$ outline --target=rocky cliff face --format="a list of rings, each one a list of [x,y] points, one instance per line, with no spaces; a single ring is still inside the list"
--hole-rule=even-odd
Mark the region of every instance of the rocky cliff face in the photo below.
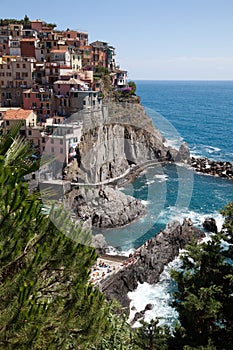
[[[103,110],[88,112],[81,112],[74,115],[72,120],[81,120],[83,123],[83,134],[78,147],[78,155],[77,159],[79,167],[78,174],[78,181],[86,183],[94,183],[117,177],[127,171],[131,164],[142,164],[147,160],[154,160],[163,161],[163,160],[188,162],[189,156],[188,149],[183,147],[179,152],[165,146],[161,134],[153,125],[151,120],[146,114],[143,108],[140,104],[121,103],[122,104],[110,103],[102,108]],[[69,170],[68,172],[68,180],[69,178]]]
[[[77,157],[69,164],[65,170],[66,178],[79,184],[79,195],[74,191],[68,194],[68,198],[69,206],[75,211],[79,218],[90,218],[94,227],[108,227],[121,226],[131,222],[145,213],[145,209],[141,202],[113,188],[101,188],[111,179],[116,179],[124,174],[128,174],[132,164],[137,165],[142,165],[147,161],[153,160],[160,161],[176,161],[189,162],[189,156],[188,147],[185,145],[178,151],[165,146],[164,141],[159,131],[153,125],[152,121],[146,114],[143,107],[139,104],[123,103],[110,103],[102,108],[102,110],[82,111],[73,115],[71,119],[83,123],[83,133],[77,151]],[[97,188],[93,189],[92,184],[100,186]],[[86,185],[85,190],[80,185]]]
[[[191,221],[186,219],[181,226],[178,222],[173,222],[168,224],[165,229],[158,234],[152,239],[146,242],[135,257],[135,262],[130,264],[129,265],[108,278],[103,280],[99,286],[101,291],[106,295],[108,299],[117,299],[123,307],[129,307],[130,300],[127,295],[129,291],[134,291],[137,287],[138,283],[146,282],[150,284],[158,283],[160,275],[164,269],[165,265],[172,261],[179,253],[180,249],[184,248],[185,244],[190,241],[193,237],[197,239],[205,236],[204,233],[199,230],[194,228]]]

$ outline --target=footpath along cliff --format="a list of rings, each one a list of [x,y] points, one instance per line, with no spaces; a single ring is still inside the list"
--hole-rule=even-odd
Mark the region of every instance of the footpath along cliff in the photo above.
[[[65,168],[64,172],[66,179],[78,184],[77,187],[67,194],[67,202],[80,218],[86,219],[90,219],[92,226],[99,227],[111,227],[124,225],[134,220],[145,213],[145,208],[141,202],[132,197],[125,195],[116,188],[116,180],[127,175],[128,177],[133,171],[135,166],[139,167],[144,165],[147,161],[162,162],[182,162],[186,164],[190,162],[190,157],[189,150],[186,144],[182,144],[179,151],[166,146],[163,138],[157,128],[153,125],[152,121],[146,114],[143,107],[137,103],[118,103],[110,102],[104,105],[102,109],[88,112],[81,111],[72,116],[74,121],[78,121],[83,123],[83,130],[82,137],[77,150],[77,155],[69,165]]]

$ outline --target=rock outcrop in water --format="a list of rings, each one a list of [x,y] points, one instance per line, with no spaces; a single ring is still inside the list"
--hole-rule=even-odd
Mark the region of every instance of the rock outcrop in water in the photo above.
[[[196,158],[192,157],[191,160],[191,165],[195,170],[196,171],[204,174],[216,176],[229,179],[233,179],[233,164],[229,162],[217,161],[211,160],[207,158]]]
[[[216,224],[216,220],[213,218],[206,218],[204,222],[203,221],[203,226],[208,232],[217,233],[218,233],[218,229]]]
[[[204,237],[204,233],[201,231],[193,227],[191,220],[185,219],[182,225],[175,221],[167,224],[166,228],[150,240],[145,243],[139,250],[135,261],[115,274],[102,281],[99,287],[102,292],[106,295],[108,299],[116,299],[123,307],[128,308],[130,301],[127,294],[137,288],[138,283],[146,282],[150,284],[158,283],[160,275],[163,271],[165,266],[166,265],[177,257],[180,251],[192,238],[199,239]]]
[[[178,163],[190,164],[191,162],[190,155],[190,151],[187,143],[185,142],[183,142],[180,147],[179,150],[174,149],[170,147],[167,152],[167,159]]]
[[[81,187],[77,190],[74,190],[67,195],[67,205],[82,220],[91,220],[92,226],[98,228],[111,228],[125,225],[145,214],[145,208],[141,201],[131,196],[126,195],[118,190],[107,186],[99,188],[89,188]]]

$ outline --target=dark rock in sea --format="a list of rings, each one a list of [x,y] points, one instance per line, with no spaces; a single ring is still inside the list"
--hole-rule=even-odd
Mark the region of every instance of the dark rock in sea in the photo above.
[[[145,308],[143,308],[145,309],[139,312],[136,312],[132,321],[131,320],[131,324],[133,324],[139,320],[144,318],[146,311],[151,310],[153,309],[153,305],[151,304],[147,304]]]
[[[134,256],[128,259],[123,269],[103,280],[99,286],[100,290],[106,295],[108,299],[117,299],[122,306],[127,309],[129,306],[130,301],[127,294],[137,288],[138,284],[146,282],[150,284],[158,283],[160,275],[163,271],[165,266],[175,258],[178,256],[179,252],[192,238],[199,239],[205,236],[203,232],[193,227],[192,221],[186,218],[181,226],[177,221],[167,224],[166,228],[144,244],[140,249],[138,249]]]
[[[203,224],[204,229],[208,231],[209,232],[217,233],[218,231],[215,219],[213,218],[206,218]]]
[[[133,324],[139,320],[144,318],[145,312],[143,311],[139,311],[141,312],[136,312],[134,317],[132,321],[132,325]]]
[[[229,179],[233,179],[233,164],[229,162],[215,161],[211,160],[207,158],[196,158],[192,157],[191,160],[191,165],[196,171],[201,173],[215,176]]]
[[[152,310],[153,309],[153,305],[149,303],[149,304],[146,305],[145,310],[145,311]]]
[[[191,163],[190,152],[188,145],[186,142],[183,142],[181,145],[179,150],[175,158],[174,159],[175,162],[190,164]]]

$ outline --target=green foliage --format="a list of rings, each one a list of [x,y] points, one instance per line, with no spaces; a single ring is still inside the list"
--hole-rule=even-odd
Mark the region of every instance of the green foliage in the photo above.
[[[175,334],[177,344],[190,346],[195,348],[207,346],[210,340],[217,349],[231,349],[233,341],[233,263],[232,247],[229,247],[229,243],[232,243],[233,207],[231,202],[222,212],[225,217],[225,222],[221,233],[212,236],[210,241],[200,244],[194,242],[187,246],[187,250],[182,257],[182,266],[181,270],[172,272],[172,276],[177,283],[178,291],[174,294],[175,300],[174,305],[179,313],[180,327],[177,328]]]
[[[23,20],[24,23],[29,23],[30,21],[29,17],[26,15],[25,16]]]
[[[23,19],[20,20],[13,18],[0,19],[0,26],[5,26],[9,24],[21,24],[28,28],[30,28],[31,23],[30,19],[26,14]],[[53,29],[58,26],[54,23],[45,23],[46,26],[51,28]]]
[[[95,66],[93,72],[94,76],[98,77],[102,77],[109,74],[109,72],[108,68],[101,66]]]
[[[132,95],[135,94],[136,90],[136,83],[132,81],[131,80],[128,84],[130,88],[132,88],[132,90],[130,91],[130,95],[131,93]]]
[[[105,335],[107,338],[112,327],[109,321],[110,306],[106,301],[103,295],[89,283],[89,272],[96,259],[95,251],[88,246],[75,243],[77,235],[82,236],[81,241],[86,241],[86,233],[70,222],[67,213],[62,209],[52,209],[51,215],[56,216],[57,224],[60,230],[56,228],[48,217],[42,214],[41,204],[34,195],[28,193],[27,184],[21,180],[23,173],[27,173],[31,167],[30,161],[25,163],[27,156],[27,145],[19,145],[20,150],[15,157],[11,147],[15,148],[15,142],[12,137],[8,143],[8,150],[4,142],[0,144],[0,349],[89,349],[93,344],[97,347]],[[61,232],[66,231],[69,226],[67,234],[74,239],[69,238]],[[22,168],[17,165],[24,164]]]
[[[158,320],[151,320],[149,324],[143,321],[141,321],[142,325],[142,327],[137,328],[134,333],[133,335],[132,342],[134,346],[133,349],[138,350],[164,350],[168,349],[168,342],[171,336],[170,335],[169,328],[165,327],[158,326]]]

